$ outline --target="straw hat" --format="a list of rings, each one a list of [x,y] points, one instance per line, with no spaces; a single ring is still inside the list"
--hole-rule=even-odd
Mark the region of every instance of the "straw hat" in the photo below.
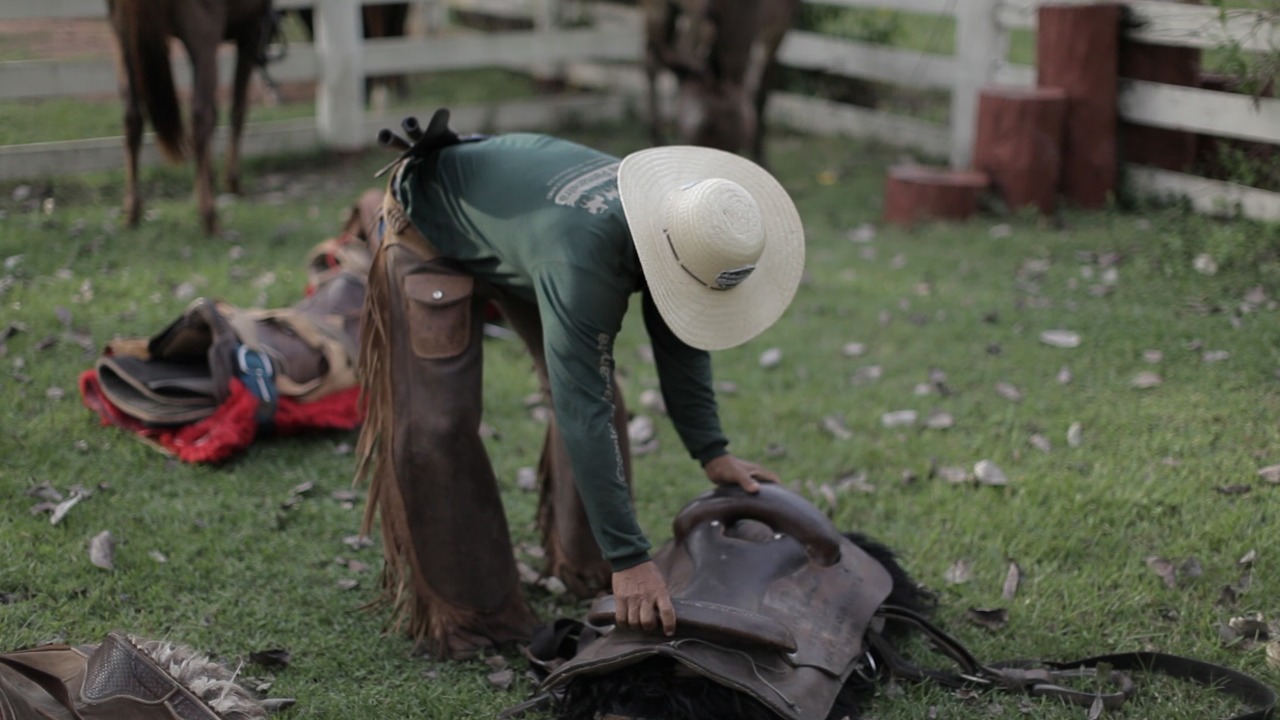
[[[726,349],[747,342],[772,325],[789,305],[800,282],[804,261],[804,235],[800,217],[788,194],[768,172],[751,161],[731,153],[699,146],[667,146],[638,151],[624,157],[617,175],[622,204],[648,287],[660,314],[679,339],[694,347],[706,350]]]

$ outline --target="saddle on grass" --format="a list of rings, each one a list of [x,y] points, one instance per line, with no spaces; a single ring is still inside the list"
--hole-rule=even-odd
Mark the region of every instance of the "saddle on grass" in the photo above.
[[[276,710],[294,703],[286,698],[263,702],[235,680],[234,672],[187,646],[138,638],[113,631],[99,644],[74,646],[63,644],[48,645],[0,654],[0,718],[7,720],[254,720],[268,717],[268,707]]]
[[[275,309],[242,308],[221,300],[199,298],[190,303],[181,316],[150,338],[112,340],[92,368],[81,375],[80,388],[84,403],[108,424],[123,427],[187,462],[215,462],[227,459],[267,431],[286,434],[307,429],[353,429],[362,420],[356,371],[360,317],[370,260],[367,239],[371,198],[361,198],[341,236],[322,242],[311,251],[306,264],[309,280],[305,297],[291,307]]]
[[[695,499],[674,518],[673,538],[653,558],[667,580],[678,622],[675,637],[615,626],[613,597],[597,599],[583,622],[565,618],[541,629],[530,648],[531,661],[545,673],[540,695],[503,713],[511,718],[528,709],[552,707],[560,720],[717,720],[834,720],[857,716],[859,701],[873,695],[874,684],[890,679],[936,682],[951,688],[992,688],[1055,697],[1099,711],[1120,706],[1136,689],[1127,671],[1152,671],[1196,682],[1231,695],[1255,709],[1232,720],[1262,720],[1271,717],[1277,696],[1270,687],[1238,671],[1187,658],[1152,652],[1121,653],[1068,662],[983,663],[926,618],[934,597],[911,579],[888,548],[856,533],[843,534],[811,503],[779,485],[763,484],[758,495],[749,495],[737,487],[715,489]],[[897,649],[916,631],[952,663],[948,670],[926,669],[913,664]]]

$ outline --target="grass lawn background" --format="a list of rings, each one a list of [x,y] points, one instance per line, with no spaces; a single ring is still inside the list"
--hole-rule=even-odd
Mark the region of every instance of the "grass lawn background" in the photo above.
[[[884,170],[897,152],[843,140],[777,135],[770,144],[771,165],[798,202],[808,233],[807,279],[784,319],[754,342],[715,355],[716,378],[738,387],[720,401],[734,452],[763,462],[828,511],[842,528],[863,530],[899,549],[915,576],[941,593],[939,620],[982,658],[1060,658],[1142,648],[1189,654],[1278,680],[1260,644],[1223,645],[1218,626],[1248,612],[1277,618],[1276,525],[1280,489],[1256,475],[1259,468],[1280,462],[1277,229],[1209,220],[1173,210],[1066,214],[1058,224],[1031,217],[987,217],[962,225],[850,231],[878,218]],[[252,652],[287,648],[293,660],[283,671],[246,664],[243,674],[270,684],[269,695],[299,698],[293,717],[489,717],[529,692],[520,656],[508,653],[519,679],[508,692],[489,687],[487,665],[414,658],[404,638],[380,635],[385,613],[360,609],[375,596],[379,550],[343,544],[358,529],[362,502],[348,508],[330,493],[351,488],[353,433],[261,441],[239,460],[217,468],[178,464],[116,429],[103,428],[79,402],[74,380],[111,336],[149,336],[180,313],[192,291],[244,305],[286,306],[300,298],[306,250],[339,227],[340,214],[387,156],[303,156],[250,163],[248,198],[223,204],[224,239],[199,236],[185,170],[161,168],[145,172],[151,219],[135,232],[117,229],[120,175],[56,179],[20,203],[11,184],[0,189],[0,279],[3,326],[16,327],[0,358],[0,495],[8,511],[0,516],[0,648],[55,640],[92,641],[114,628],[190,644],[235,664]],[[535,543],[534,496],[515,487],[519,468],[535,465],[543,431],[521,402],[536,386],[518,345],[490,339],[486,367],[485,418],[501,435],[490,444],[517,543]],[[708,486],[664,419],[658,419],[659,451],[637,458],[638,512],[652,539],[663,542],[675,511]],[[1081,709],[994,693],[964,700],[934,688],[882,692],[869,711],[878,718],[989,717],[996,713],[1079,718]],[[1147,680],[1121,717],[1205,717],[1230,708],[1201,690]],[[629,405],[656,382],[637,313],[631,314],[616,351]],[[53,527],[26,492],[40,482],[100,488]],[[621,154],[644,145],[640,126],[566,130],[568,136]],[[946,481],[930,467],[971,468],[987,458],[1010,478],[1005,488]],[[885,428],[882,414],[905,409],[952,414],[951,429]],[[105,529],[118,540],[114,572],[90,565],[86,542]],[[583,608],[531,588],[531,600],[543,618],[580,613]],[[1006,607],[1010,623],[992,632],[965,620],[968,608]],[[1224,586],[1241,584],[1240,558],[1255,550],[1249,584],[1232,606],[1218,604]],[[1192,570],[1168,588],[1147,562],[1155,556]],[[1079,348],[1054,348],[1038,340],[1050,328],[1079,332]],[[1011,559],[1025,577],[1013,600],[1000,597]],[[1130,386],[1138,372],[1158,372],[1164,384],[1141,391]],[[915,394],[939,370],[950,394]],[[290,510],[281,506],[304,481],[316,488]],[[1218,261],[1214,276],[1191,269],[1201,252]],[[783,351],[777,367],[762,368],[759,356],[772,347]],[[972,569],[966,583],[945,579],[960,560]],[[1068,426],[1082,427],[1080,447],[1067,446]],[[1018,402],[1001,395],[997,382],[1019,389]],[[1029,443],[1035,433],[1050,440],[1047,454]],[[844,354],[849,342],[865,344],[863,356]],[[1148,349],[1164,353],[1158,364],[1142,359]],[[846,427],[847,440],[823,428]]]

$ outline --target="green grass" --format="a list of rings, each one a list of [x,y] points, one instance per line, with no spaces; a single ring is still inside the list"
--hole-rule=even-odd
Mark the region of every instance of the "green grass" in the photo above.
[[[808,234],[808,278],[783,320],[756,341],[715,355],[716,378],[737,383],[738,393],[721,396],[722,417],[736,454],[766,463],[802,492],[862,471],[875,491],[837,490],[834,505],[812,493],[843,528],[862,530],[898,548],[914,575],[941,593],[940,622],[984,659],[1075,656],[1147,648],[1192,655],[1280,681],[1259,648],[1222,647],[1217,625],[1245,612],[1280,613],[1280,565],[1274,552],[1280,488],[1259,482],[1257,468],[1280,462],[1280,329],[1274,304],[1237,314],[1251,287],[1280,297],[1280,230],[1156,209],[1065,214],[1057,224],[1022,215],[906,230],[882,228],[868,244],[851,242],[847,230],[879,218],[884,170],[895,152],[845,140],[777,136],[771,143],[771,165],[798,203]],[[251,652],[285,647],[294,659],[283,671],[246,666],[246,676],[273,679],[269,694],[299,699],[291,718],[485,718],[526,697],[527,678],[505,693],[488,687],[480,663],[443,664],[412,655],[406,639],[379,633],[386,613],[361,607],[375,597],[378,549],[349,550],[341,539],[358,531],[361,507],[346,509],[329,494],[351,486],[353,433],[261,441],[226,467],[189,466],[169,460],[122,431],[101,427],[77,399],[76,379],[95,359],[67,331],[86,334],[95,349],[114,336],[149,336],[182,312],[179,284],[243,305],[287,306],[301,297],[306,250],[337,229],[341,211],[372,179],[385,153],[337,159],[319,155],[254,161],[247,167],[250,195],[221,211],[230,238],[201,238],[184,169],[149,169],[143,174],[153,218],[135,231],[117,229],[120,173],[53,180],[51,215],[12,200],[13,185],[0,186],[0,325],[22,328],[0,351],[0,498],[0,650],[56,639],[91,642],[112,628],[184,642],[236,664]],[[502,434],[490,444],[517,542],[536,542],[533,496],[514,487],[518,468],[535,465],[543,431],[520,402],[536,386],[518,345],[491,339],[486,358],[485,419]],[[708,484],[682,451],[669,423],[659,420],[660,451],[636,460],[639,516],[655,542],[667,540],[672,515]],[[994,714],[1078,719],[1084,710],[996,693],[965,701],[941,690],[911,686],[878,696],[869,712],[876,718],[981,718]],[[1141,680],[1139,698],[1114,717],[1204,719],[1230,708],[1200,689]],[[654,368],[642,361],[643,330],[633,312],[616,349],[628,402],[656,384]],[[73,484],[101,488],[53,527],[24,492],[45,480],[63,491]],[[971,467],[981,458],[995,461],[1011,478],[1008,487],[956,485],[929,476],[930,465]],[[880,415],[902,409],[950,411],[957,421],[950,430],[886,429]],[[619,154],[643,146],[644,131],[628,125],[565,132]],[[1152,555],[1200,561],[1204,575],[1167,589],[1143,561]],[[1117,252],[1118,280],[1105,297],[1089,293],[1089,256]],[[1251,585],[1234,608],[1218,606],[1219,591],[1239,578],[1236,560],[1256,549]],[[113,573],[90,565],[85,543],[104,529],[119,542]],[[966,622],[966,608],[1007,607],[1009,626],[993,633]],[[542,618],[579,614],[582,608],[535,591],[531,599]],[[1056,327],[1081,333],[1081,347],[1061,350],[1039,342],[1039,332]],[[1013,601],[1000,599],[1008,560],[1019,562],[1026,578]],[[949,396],[913,394],[933,368],[946,372]],[[943,573],[960,558],[973,562],[973,580],[949,586]],[[281,509],[292,488],[307,480],[317,487],[299,507]],[[838,441],[820,427],[832,415],[841,415],[854,437]],[[1162,374],[1164,385],[1136,391],[1129,380],[1144,369]],[[1203,251],[1219,259],[1217,275],[1198,275],[1190,264]],[[771,346],[784,350],[780,366],[762,370],[757,358]],[[1022,402],[1010,402],[993,389],[1002,380],[1023,390]],[[851,382],[858,367],[884,368],[873,384]],[[1064,435],[1073,421],[1084,427],[1081,447],[1069,448]],[[867,345],[864,357],[846,358],[840,349],[853,340]],[[335,559],[359,558],[373,569],[354,574]],[[1048,455],[1028,444],[1035,432],[1052,440]],[[1204,363],[1203,350],[1229,350],[1227,361]],[[1042,277],[1027,274],[1030,259],[1048,262]],[[1154,367],[1141,359],[1147,348],[1165,353]],[[1075,374],[1069,386],[1054,381],[1063,365]],[[1248,485],[1247,494],[1222,494],[1216,487]],[[338,579],[357,578],[355,590],[339,590]],[[520,676],[525,661],[509,652]]]

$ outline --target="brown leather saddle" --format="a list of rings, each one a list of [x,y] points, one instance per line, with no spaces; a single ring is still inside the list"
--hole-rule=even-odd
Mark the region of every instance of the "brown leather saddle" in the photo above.
[[[798,495],[778,485],[764,484],[755,496],[736,489],[720,488],[698,497],[678,514],[673,524],[674,536],[653,558],[667,579],[677,615],[677,632],[673,638],[662,638],[637,630],[611,627],[615,609],[612,595],[601,598],[592,607],[586,621],[603,631],[599,639],[581,645],[575,657],[553,671],[543,686],[552,691],[581,676],[605,674],[654,657],[667,658],[683,670],[741,691],[787,720],[816,720],[825,718],[838,693],[865,653],[863,638],[877,610],[892,591],[892,576],[881,563],[840,533],[823,513]]]

